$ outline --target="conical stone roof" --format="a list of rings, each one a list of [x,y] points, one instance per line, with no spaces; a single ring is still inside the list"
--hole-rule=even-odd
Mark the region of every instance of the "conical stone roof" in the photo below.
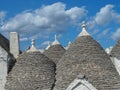
[[[43,54],[47,56],[49,58],[56,64],[58,63],[58,62],[65,52],[65,49],[61,46],[63,45],[58,44],[60,45],[54,45],[50,46],[48,50],[45,50]]]
[[[45,50],[43,54],[47,56],[49,58],[56,64],[58,63],[58,62],[65,52],[65,50],[61,44],[60,43],[54,43],[57,41],[58,42],[57,38],[56,40],[56,35],[55,38],[55,40],[51,46],[47,49]]]
[[[120,38],[117,43],[112,49],[111,53],[110,53],[112,56],[117,58],[120,59]]]
[[[6,86],[6,90],[51,90],[52,86],[53,87],[55,79],[55,64],[44,55],[39,52],[25,52],[21,54],[17,59],[17,61],[11,72],[8,74]]]
[[[69,48],[63,56],[58,63],[56,74],[56,81],[55,86],[53,90],[66,90],[66,89],[73,80],[80,74],[85,75],[85,76],[89,82],[98,90],[120,90],[120,77],[117,72],[109,57],[105,52],[103,48],[101,47],[99,43],[94,40],[91,36],[87,34],[83,34],[83,35],[77,37],[75,41],[71,44]],[[85,28],[84,26],[83,28]]]

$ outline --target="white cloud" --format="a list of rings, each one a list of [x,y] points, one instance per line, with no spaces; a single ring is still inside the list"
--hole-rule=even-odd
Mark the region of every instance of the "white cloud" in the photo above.
[[[80,8],[78,7],[75,7],[71,8],[71,9],[66,11],[66,14],[68,14],[72,20],[78,20],[82,18],[82,17],[86,15],[87,11],[83,8],[85,7]]]
[[[3,23],[3,21],[6,15],[6,12],[4,11],[0,11],[0,25],[4,24]]]
[[[99,10],[101,11],[97,13],[95,19],[96,23],[102,25],[106,24],[113,20],[114,17],[113,16],[114,11],[113,8],[114,6],[109,4],[107,5]]]
[[[58,32],[59,33],[65,32],[66,30],[65,28],[71,25],[76,25],[74,24],[80,20],[80,19],[86,15],[87,11],[86,12],[85,8],[81,7],[82,8],[78,7],[74,7],[70,9],[67,9],[66,11],[66,5],[64,3],[58,2],[59,3],[55,3],[51,5],[43,6],[40,8],[35,10],[23,12],[18,14],[14,17],[12,18],[1,27],[2,30],[4,31],[8,31],[8,32],[12,31],[16,31],[20,33],[22,36],[23,37],[27,35],[32,36],[36,38],[37,36],[37,38],[39,37],[46,36],[50,33]]]
[[[94,31],[93,29],[92,35],[94,35],[100,32],[98,31],[100,30],[96,29]]]
[[[0,19],[4,18],[6,16],[6,12],[2,11],[0,13]]]
[[[26,37],[22,38],[20,38],[20,41],[26,41],[30,40]]]
[[[87,24],[89,28],[89,29],[93,29],[96,25],[96,23],[94,19],[90,20],[87,22]]]
[[[114,21],[115,22],[120,23],[120,13],[113,13]]]
[[[52,42],[48,41],[44,41],[43,44],[42,42],[40,46],[43,48],[44,48],[48,47],[49,43],[51,45]]]
[[[104,36],[108,34],[110,29],[107,29],[103,31],[102,34]]]
[[[116,40],[116,39],[120,38],[120,29],[119,27],[116,31],[116,32],[113,33],[112,38],[112,39]]]
[[[45,46],[49,45],[47,44],[51,42],[49,41],[45,41],[40,45]]]
[[[99,36],[97,37],[101,37],[100,38],[109,34],[110,36],[110,30],[109,30],[111,27],[112,26],[117,23],[118,24],[120,24],[120,13],[119,13],[115,10],[115,6],[110,4],[108,4],[106,5],[100,9],[100,11],[96,13],[97,14],[91,17],[90,18],[88,22],[87,23],[89,29],[91,29],[93,34],[95,33],[96,34],[96,29],[98,33],[99,32],[101,33],[96,35]],[[111,37],[114,39],[118,38],[120,36],[117,34],[119,30]],[[103,30],[101,30],[101,27],[102,25],[102,29],[105,29]],[[106,28],[107,25],[107,30]],[[111,25],[112,23],[113,25]],[[109,29],[108,28],[109,26]]]
[[[110,22],[114,23],[112,22],[119,23],[120,23],[120,13],[117,13],[115,9],[115,6],[110,4],[108,4],[106,5],[100,9],[100,11],[96,13],[96,15],[92,17],[91,18],[88,22],[89,23],[87,23],[89,28],[92,29],[98,26],[98,25],[102,25],[102,26],[112,23]]]
[[[112,29],[108,28],[104,30],[101,30],[101,32],[97,33],[97,37],[100,39],[103,38],[101,39],[106,38],[106,40],[102,40],[105,41],[107,41],[107,39],[111,39],[110,37],[111,35],[110,34],[110,30]]]

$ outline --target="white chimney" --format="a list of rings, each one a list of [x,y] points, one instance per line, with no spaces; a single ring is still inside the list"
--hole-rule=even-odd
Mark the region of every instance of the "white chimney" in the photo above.
[[[10,53],[13,54],[14,57],[17,58],[20,52],[18,51],[20,50],[19,47],[19,36],[17,32],[10,32]]]

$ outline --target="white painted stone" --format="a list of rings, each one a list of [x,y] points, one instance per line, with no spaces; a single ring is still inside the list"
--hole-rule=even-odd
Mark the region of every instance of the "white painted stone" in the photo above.
[[[80,79],[76,78],[68,87],[66,90],[97,90],[94,86],[85,79]]]
[[[58,40],[57,41],[57,36],[55,34],[55,39],[53,43],[52,44],[52,45],[56,45],[60,44]]]
[[[44,49],[39,49],[39,50],[42,54],[44,51]]]
[[[29,50],[26,51],[28,52],[34,52],[38,51],[35,46],[35,41],[36,40],[32,39],[31,44],[31,46]]]
[[[68,49],[72,43],[71,42],[70,40],[68,43],[68,46],[64,47],[67,51]]]
[[[48,43],[48,47],[47,45],[46,50],[48,50],[51,45],[49,41]]]
[[[14,57],[17,58],[20,52],[18,51],[20,50],[19,47],[19,36],[17,32],[10,32],[10,49],[11,55],[12,53]]]
[[[89,36],[90,35],[86,30],[86,23],[84,21],[82,24],[82,31],[78,36],[78,37],[83,36]]]
[[[120,60],[115,57],[111,57],[111,59],[113,63],[114,64],[116,69],[120,76]]]
[[[111,53],[113,47],[112,46],[110,47],[105,49],[106,53],[109,54]]]
[[[68,49],[72,43],[71,42],[70,40],[68,43]]]
[[[8,61],[8,54],[0,45],[0,90],[6,90],[4,88],[5,86],[7,73],[8,67],[8,63],[7,65]]]

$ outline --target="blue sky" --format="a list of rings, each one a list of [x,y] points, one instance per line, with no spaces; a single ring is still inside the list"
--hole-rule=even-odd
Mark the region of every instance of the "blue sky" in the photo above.
[[[21,50],[25,50],[30,46],[31,40],[32,38],[36,40],[36,47],[39,49],[45,48],[48,42],[53,42],[54,38],[54,35],[57,34],[59,42],[64,46],[68,46],[67,45],[69,41],[73,42],[74,40],[81,31],[81,23],[82,21],[86,21],[87,25],[87,30],[92,36],[96,40],[101,44],[103,48],[106,48],[114,45],[120,36],[120,0],[0,0],[0,32],[8,38],[9,38],[9,32],[14,31],[18,32],[20,35],[20,44]]]

